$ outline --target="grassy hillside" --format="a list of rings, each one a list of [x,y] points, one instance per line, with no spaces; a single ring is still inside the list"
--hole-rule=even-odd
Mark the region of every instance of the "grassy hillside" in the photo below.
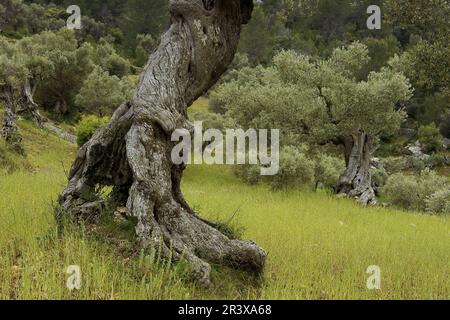
[[[184,179],[183,188],[189,202],[204,216],[212,220],[226,222],[236,230],[243,232],[243,237],[255,240],[269,252],[266,271],[262,279],[251,279],[248,275],[221,268],[214,268],[214,287],[210,290],[199,289],[185,280],[182,263],[173,268],[163,262],[154,262],[134,251],[125,237],[116,237],[130,231],[127,225],[105,228],[98,232],[69,228],[62,239],[57,239],[53,211],[53,204],[66,181],[65,173],[68,169],[76,151],[74,147],[46,132],[37,130],[29,123],[20,123],[28,154],[28,160],[13,157],[0,143],[0,159],[7,158],[9,163],[17,163],[16,171],[0,172],[0,292],[0,299],[38,298],[43,299],[173,299],[196,298],[330,299],[357,298],[367,299],[404,298],[450,298],[450,218],[431,216],[377,208],[362,208],[350,200],[339,200],[322,193],[299,191],[272,193],[264,186],[250,187],[241,183],[224,167],[197,166],[189,168]],[[80,265],[83,273],[82,289],[71,293],[66,288],[66,270],[69,265]],[[382,291],[366,290],[366,268],[371,265],[379,265],[382,272]]]

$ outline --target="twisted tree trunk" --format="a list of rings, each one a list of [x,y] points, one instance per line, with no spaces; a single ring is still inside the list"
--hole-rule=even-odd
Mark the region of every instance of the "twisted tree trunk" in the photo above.
[[[5,109],[4,112],[2,126],[2,137],[7,141],[14,131],[17,131],[15,111],[15,105],[13,100],[14,96],[12,87],[8,85],[2,85],[0,95],[0,99],[4,104]]]
[[[35,102],[33,97],[34,91],[31,87],[30,81],[27,79],[24,84],[22,88],[21,96],[19,100],[19,108],[17,111],[18,114],[23,113],[28,113],[32,116],[35,123],[38,128],[42,128],[43,124],[46,120],[39,112],[37,103]]]
[[[25,155],[25,150],[22,144],[22,137],[16,123],[18,114],[27,113],[27,112],[31,114],[37,126],[41,128],[45,119],[39,112],[37,104],[33,101],[33,94],[29,80],[26,80],[19,95],[17,94],[11,84],[4,84],[1,88],[0,97],[0,101],[3,101],[5,108],[2,124],[2,136],[9,145],[20,154]]]
[[[377,201],[375,192],[373,188],[370,170],[371,160],[373,153],[376,149],[376,145],[373,140],[373,139],[363,132],[358,132],[349,137],[344,139],[345,155],[347,167],[345,173],[340,178],[336,190],[338,194],[345,194],[358,199],[358,201],[365,205],[371,204],[375,204]]]
[[[0,95],[0,99],[4,104],[5,108],[3,116],[2,125],[2,137],[16,152],[20,154],[25,155],[25,150],[22,144],[22,138],[16,123],[17,118],[16,113],[16,106],[14,90],[11,85],[6,84],[1,87]]]
[[[80,149],[70,173],[70,181],[60,198],[61,208],[73,217],[85,219],[94,218],[100,214],[104,205],[95,195],[96,184],[114,186],[111,198],[119,205],[126,205],[129,215],[137,218],[136,234],[144,249],[160,248],[162,255],[178,260],[183,257],[189,264],[194,279],[207,286],[210,282],[210,262],[222,264],[259,273],[263,270],[266,253],[253,242],[232,240],[221,233],[211,224],[198,217],[185,201],[181,192],[180,183],[184,166],[174,165],[171,160],[171,151],[175,143],[171,141],[171,133],[178,128],[192,128],[187,119],[187,108],[216,82],[232,61],[237,47],[242,24],[249,20],[253,7],[252,0],[170,0],[171,26],[163,36],[159,47],[151,56],[141,76],[140,82],[132,100],[120,106],[109,122],[95,133],[91,140]]]

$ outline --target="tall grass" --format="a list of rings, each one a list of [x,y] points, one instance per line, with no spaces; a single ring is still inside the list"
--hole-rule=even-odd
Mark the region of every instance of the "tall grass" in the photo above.
[[[61,240],[57,238],[52,205],[65,184],[67,171],[74,156],[74,147],[27,124],[21,124],[28,155],[28,162],[33,165],[33,170],[20,168],[13,173],[0,173],[0,299],[170,299],[201,298],[238,299],[413,299],[450,298],[450,219],[396,210],[376,208],[363,208],[350,200],[336,199],[324,193],[313,193],[309,191],[291,191],[272,193],[266,186],[250,187],[239,182],[226,167],[194,166],[188,169],[183,181],[183,190],[190,204],[208,219],[226,223],[237,228],[245,227],[244,238],[253,239],[269,252],[265,273],[261,279],[253,279],[247,274],[216,266],[213,272],[214,288],[207,290],[197,288],[186,280],[181,265],[173,267],[163,262],[156,262],[126,249],[131,246],[120,239],[113,243],[106,238],[89,236],[82,228],[69,229]],[[68,265],[80,265],[82,272],[82,290],[70,292],[66,287]],[[381,268],[382,290],[372,292],[366,288],[367,267],[375,264]]]

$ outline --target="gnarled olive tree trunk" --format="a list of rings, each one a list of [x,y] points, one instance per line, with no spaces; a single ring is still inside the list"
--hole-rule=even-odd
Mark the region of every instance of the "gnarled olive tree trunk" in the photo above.
[[[358,201],[365,205],[377,203],[376,195],[372,183],[372,179],[370,171],[371,165],[371,158],[376,149],[376,144],[372,138],[363,132],[358,132],[349,137],[343,139],[344,149],[345,147],[346,165],[347,165],[345,173],[340,178],[336,190],[338,194],[347,194],[347,195],[358,199]]]
[[[15,131],[17,131],[15,111],[15,104],[13,100],[13,88],[8,85],[3,85],[1,88],[0,97],[0,101],[2,101],[5,107],[2,124],[2,137],[7,141]]]
[[[198,217],[185,201],[181,192],[180,183],[184,166],[174,165],[171,160],[171,151],[174,145],[171,141],[171,133],[178,128],[192,128],[187,119],[187,107],[213,86],[232,61],[238,44],[242,24],[249,20],[253,7],[252,0],[170,0],[171,26],[162,37],[160,46],[151,56],[141,76],[140,82],[133,99],[119,107],[109,122],[95,133],[91,140],[80,149],[70,173],[70,181],[60,198],[61,210],[76,218],[88,219],[99,215],[105,204],[95,196],[95,185],[107,185],[115,187],[111,196],[116,203],[126,205],[129,215],[137,218],[136,233],[144,249],[161,248],[161,253],[177,260],[184,258],[190,265],[193,277],[202,284],[208,285],[210,281],[210,262],[222,264],[259,273],[263,269],[266,253],[254,243],[250,241],[231,240],[220,232],[211,224]]]
[[[39,112],[37,103],[34,100],[33,95],[35,90],[31,86],[30,82],[27,78],[24,85],[23,84],[21,95],[19,101],[19,107],[16,113],[28,113],[32,116],[35,123],[37,127],[42,128],[43,124],[46,120]]]
[[[20,154],[25,155],[25,150],[22,144],[22,137],[17,126],[16,122],[17,118],[16,111],[16,103],[15,99],[14,88],[10,85],[6,84],[0,87],[0,101],[2,101],[5,107],[2,123],[2,129],[1,133],[3,138],[14,150]]]
[[[0,90],[0,101],[4,102],[5,108],[2,123],[2,136],[8,144],[12,146],[14,150],[21,154],[25,155],[25,150],[22,144],[22,138],[16,123],[17,117],[18,114],[29,113],[33,118],[37,126],[41,128],[45,119],[39,112],[37,104],[33,101],[33,90],[31,89],[30,82],[27,80],[22,87],[20,94],[15,92],[15,90],[13,86],[9,84],[4,84]]]

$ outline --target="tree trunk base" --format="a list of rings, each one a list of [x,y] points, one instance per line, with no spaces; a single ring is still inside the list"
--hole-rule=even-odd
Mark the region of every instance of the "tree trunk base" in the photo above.
[[[370,171],[370,160],[375,148],[372,140],[365,133],[361,132],[347,139],[345,144],[346,148],[346,156],[347,168],[345,173],[341,176],[336,189],[337,194],[344,195],[357,199],[357,201],[364,205],[373,205],[377,204],[377,197],[372,185],[372,179]]]
[[[18,114],[24,113],[28,113],[32,116],[35,123],[38,128],[42,128],[43,124],[46,120],[40,113],[38,107],[37,103],[33,100],[33,91],[30,84],[29,80],[27,80],[24,85],[22,89],[21,97],[18,103],[20,107],[17,111]]]
[[[22,137],[17,126],[16,121],[16,116],[13,111],[8,108],[4,111],[2,127],[2,136],[8,145],[16,152],[21,155],[25,156],[26,152],[22,142]]]
[[[133,107],[125,103],[117,111],[109,123],[98,131],[90,141],[80,149],[70,175],[70,182],[60,199],[63,212],[77,219],[95,221],[103,212],[105,205],[95,194],[96,184],[115,186],[109,199],[119,207],[127,206],[129,216],[137,218],[136,235],[143,249],[149,253],[155,249],[162,257],[176,261],[184,260],[188,262],[192,279],[204,286],[210,286],[210,263],[225,265],[238,269],[247,270],[258,274],[262,272],[267,254],[252,241],[231,240],[210,224],[197,216],[184,199],[179,188],[183,167],[173,165],[170,158],[173,143],[165,137],[165,133],[159,125],[142,123],[135,120]]]

